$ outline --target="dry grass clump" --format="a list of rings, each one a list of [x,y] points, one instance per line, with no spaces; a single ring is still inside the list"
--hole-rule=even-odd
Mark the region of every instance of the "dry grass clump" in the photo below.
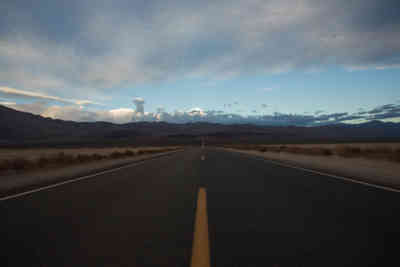
[[[116,151],[114,153],[113,151],[110,155],[111,158],[115,159],[122,158],[124,155],[124,153]]]
[[[325,156],[330,156],[334,154],[331,149],[320,147],[312,147],[308,148],[302,147],[296,147],[293,152],[291,149],[292,148],[285,149],[287,150],[284,152],[304,154],[310,155]]]
[[[388,147],[368,147],[362,148],[364,147],[346,146],[337,146],[335,149],[335,153],[340,156],[345,157],[363,157],[377,159],[384,159],[393,161],[400,162],[400,148],[395,149]]]
[[[311,147],[289,146],[283,145],[277,146],[272,145],[268,146],[259,146],[255,148],[251,146],[251,150],[256,150],[260,152],[274,152],[278,153],[283,152],[298,154],[316,155],[320,155],[327,156],[333,155],[333,153],[331,149],[320,147]],[[246,150],[249,150],[249,147],[247,147]]]
[[[127,156],[134,156],[135,155],[134,151],[130,150],[125,150],[124,155]]]
[[[0,172],[14,171],[15,172],[30,170],[47,168],[48,167],[65,166],[70,165],[90,162],[108,159],[118,159],[128,157],[132,157],[138,155],[146,154],[159,153],[171,151],[178,149],[175,147],[169,147],[165,148],[136,150],[127,149],[124,151],[119,150],[113,151],[107,154],[94,153],[88,154],[83,153],[75,154],[66,153],[62,151],[56,154],[47,155],[43,155],[38,158],[28,158],[19,156],[11,159],[0,160]]]
[[[10,161],[11,167],[18,170],[23,170],[28,169],[33,166],[33,163],[26,159],[21,157],[22,158],[17,158],[12,161]]]
[[[0,163],[0,171],[4,171],[12,169],[21,171],[24,170],[31,169],[35,164],[32,162],[24,158],[20,157],[19,157],[12,160],[5,160]]]
[[[392,156],[393,156],[392,159],[393,161],[400,162],[400,149],[399,149],[395,150],[395,151]]]
[[[59,152],[56,157],[52,159],[54,163],[63,164],[71,164],[75,162],[76,162],[77,158],[72,155],[68,154],[67,154],[64,152]]]
[[[360,156],[362,152],[366,152],[364,151],[362,151],[360,147],[344,146],[339,146],[334,149],[334,150],[337,155],[344,157],[355,157]],[[369,149],[367,150],[373,151],[373,149]]]

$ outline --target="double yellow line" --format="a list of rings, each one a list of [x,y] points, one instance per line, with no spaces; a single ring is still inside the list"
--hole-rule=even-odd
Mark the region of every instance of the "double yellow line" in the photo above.
[[[192,250],[191,267],[210,267],[210,254],[208,222],[207,208],[207,204],[206,187],[200,187],[198,192],[197,207],[195,217],[194,234]]]

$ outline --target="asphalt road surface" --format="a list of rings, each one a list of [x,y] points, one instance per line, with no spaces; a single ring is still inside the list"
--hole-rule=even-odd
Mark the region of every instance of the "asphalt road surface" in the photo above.
[[[212,266],[399,266],[400,232],[400,194],[307,172],[275,165],[253,157],[231,152],[196,148],[146,162],[142,164],[84,180],[0,202],[0,253],[1,257],[0,266],[189,266],[191,253],[197,185],[206,185]]]

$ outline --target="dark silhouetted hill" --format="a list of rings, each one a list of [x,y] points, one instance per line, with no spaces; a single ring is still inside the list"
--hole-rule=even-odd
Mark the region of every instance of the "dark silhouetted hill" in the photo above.
[[[231,143],[293,143],[316,142],[367,142],[400,141],[400,124],[376,121],[353,125],[347,124],[336,124],[314,127],[276,126],[260,126],[249,124],[241,124],[229,125],[203,122],[180,124],[161,122],[135,122],[124,124],[116,124],[105,122],[76,122],[53,119],[14,110],[0,105],[0,146],[52,146],[63,145],[76,146],[142,145],[198,144],[201,138],[205,137],[208,143],[218,144]]]

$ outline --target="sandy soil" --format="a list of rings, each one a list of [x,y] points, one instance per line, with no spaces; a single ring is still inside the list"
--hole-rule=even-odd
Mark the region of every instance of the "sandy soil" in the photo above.
[[[287,163],[292,165],[311,169],[355,179],[358,180],[376,184],[388,186],[400,189],[400,164],[392,162],[360,158],[347,158],[336,156],[322,156],[294,154],[290,153],[262,152],[247,150],[230,149],[224,148],[227,150],[259,156],[269,159]],[[369,146],[374,144],[365,144]]]
[[[271,146],[275,147],[276,146],[281,146],[281,145],[289,147],[310,147],[328,148],[333,149],[341,147],[358,147],[362,149],[373,149],[380,148],[399,149],[400,147],[400,143],[333,143],[329,144],[283,144],[265,145],[261,145],[266,147]]]

